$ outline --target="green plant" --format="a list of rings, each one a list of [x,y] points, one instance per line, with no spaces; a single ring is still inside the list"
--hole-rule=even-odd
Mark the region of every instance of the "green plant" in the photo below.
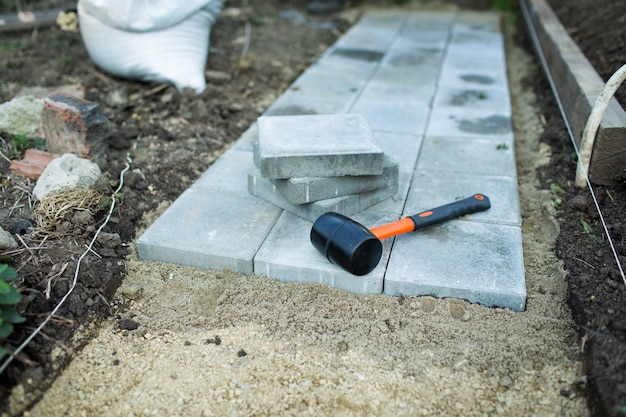
[[[509,148],[509,146],[505,143],[499,143],[496,147],[497,150],[508,150]]]
[[[18,40],[6,40],[8,41],[4,41],[0,42],[0,52],[15,50],[20,48],[22,43]]]
[[[14,286],[7,282],[16,278],[17,274],[16,270],[6,264],[0,264],[0,341],[6,338],[12,333],[14,324],[25,322],[25,318],[20,315],[13,306],[21,301],[21,295]],[[0,346],[0,358],[7,354],[7,350]]]
[[[25,135],[15,135],[12,140],[12,144],[14,151],[18,153],[22,153],[26,150],[31,148],[35,148],[41,150],[46,150],[45,139],[40,137],[29,138]]]
[[[618,416],[619,415],[626,415],[626,405],[622,406],[616,406],[614,410],[614,415]]]
[[[516,23],[517,19],[517,9],[519,8],[519,4],[518,0],[492,0],[492,9],[506,13],[511,23]]]
[[[561,194],[565,192],[562,187],[561,188],[558,184],[551,182],[550,183],[550,191],[552,203],[553,208],[557,208],[561,206],[562,202],[560,195]]]
[[[595,242],[597,242],[597,236],[594,234],[592,229],[590,225],[582,218],[579,219],[579,220],[583,228],[584,233],[585,233]]]

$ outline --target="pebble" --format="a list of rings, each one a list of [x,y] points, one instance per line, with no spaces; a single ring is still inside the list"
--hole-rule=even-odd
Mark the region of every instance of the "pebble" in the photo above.
[[[0,227],[0,250],[4,250],[15,249],[19,246],[18,245],[16,241],[11,234]]]
[[[230,74],[222,71],[208,70],[206,70],[205,73],[206,79],[208,83],[219,84],[227,83],[227,82],[231,81],[232,78]]]
[[[113,233],[101,232],[98,237],[97,240],[98,243],[107,248],[114,248],[120,245],[122,242],[120,235],[117,233]]]
[[[578,195],[574,197],[569,201],[569,205],[573,208],[580,210],[584,210],[588,206],[588,202],[586,196],[582,195]]]

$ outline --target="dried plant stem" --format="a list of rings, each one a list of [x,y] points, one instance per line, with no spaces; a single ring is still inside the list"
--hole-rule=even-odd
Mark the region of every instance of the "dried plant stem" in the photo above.
[[[37,336],[65,302],[76,287],[81,263],[84,258],[90,251],[96,240],[105,226],[107,225],[111,218],[115,208],[116,204],[115,196],[120,192],[124,184],[124,175],[130,168],[131,160],[129,155],[127,155],[127,162],[125,167],[120,174],[120,182],[118,187],[111,196],[111,205],[107,216],[102,224],[95,233],[88,247],[81,255],[78,260],[72,283],[67,292],[51,312],[46,317],[38,327],[31,334],[15,351],[11,353],[0,367],[0,374],[2,374],[7,367],[26,346]]]

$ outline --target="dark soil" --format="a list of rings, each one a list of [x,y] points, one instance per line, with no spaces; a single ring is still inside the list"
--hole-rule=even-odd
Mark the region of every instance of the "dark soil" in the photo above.
[[[117,186],[129,154],[132,161],[115,213],[103,232],[119,235],[123,243],[113,246],[99,240],[81,264],[77,288],[45,328],[14,360],[0,378],[0,405],[14,385],[21,381],[27,392],[27,401],[34,402],[96,330],[98,321],[112,313],[111,296],[123,278],[128,245],[145,225],[143,214],[177,198],[232,142],[236,140],[305,68],[348,27],[339,20],[337,30],[314,29],[277,17],[282,9],[305,9],[306,0],[289,1],[229,0],[226,7],[239,8],[240,14],[225,14],[213,27],[208,68],[228,76],[212,81],[201,96],[164,85],[147,84],[113,78],[99,71],[89,60],[79,35],[51,27],[22,33],[0,33],[0,103],[11,99],[24,86],[53,86],[78,83],[86,87],[87,99],[99,103],[112,124],[107,157],[97,161],[106,174],[97,188],[109,196]],[[582,338],[587,367],[590,408],[598,415],[618,414],[626,405],[626,288],[589,192],[575,188],[573,148],[543,73],[537,72],[527,83],[537,94],[546,125],[542,140],[553,148],[552,163],[538,173],[546,189],[552,189],[561,230],[557,251],[567,270],[569,301]],[[19,278],[15,282],[25,298],[17,308],[27,319],[2,345],[14,350],[36,327],[66,293],[73,280],[78,259],[93,236],[93,226],[100,227],[107,213],[105,209],[94,210],[94,225],[85,225],[72,218],[64,220],[51,232],[19,235],[20,249],[10,253]],[[550,0],[563,23],[605,80],[626,61],[625,4],[622,0],[605,0],[600,8],[593,0]],[[12,174],[5,159],[0,157],[3,193],[0,226],[10,231],[18,219],[31,219],[33,206],[28,194],[35,183]],[[594,191],[622,264],[626,264],[625,227],[626,186],[596,187]],[[11,159],[20,156],[11,146],[11,138],[0,131],[2,153]],[[252,25],[250,52],[241,58],[246,21]],[[75,3],[59,1],[29,1],[27,7],[60,7]],[[519,13],[520,42],[530,48]],[[485,0],[463,1],[463,6],[485,7]],[[623,87],[619,95],[622,103],[626,102]],[[14,10],[0,6],[0,14]],[[53,273],[68,264],[58,277]],[[45,293],[49,282],[51,287],[49,299]]]
[[[87,99],[99,104],[110,121],[109,148],[106,157],[96,160],[105,175],[96,187],[108,197],[120,183],[120,174],[127,164],[127,155],[132,159],[130,171],[125,174],[118,207],[103,233],[120,236],[122,244],[113,246],[100,239],[80,265],[77,287],[40,334],[31,341],[3,373],[0,385],[0,412],[11,387],[21,382],[25,386],[27,402],[33,402],[97,330],[97,322],[114,311],[109,302],[124,275],[128,244],[145,225],[142,216],[164,202],[172,202],[201,175],[219,155],[247,129],[257,118],[347,27],[347,23],[338,21],[336,30],[317,30],[278,16],[281,9],[305,10],[306,1],[276,2],[234,0],[227,3],[226,8],[236,8],[240,13],[224,13],[212,29],[210,58],[206,68],[218,73],[199,97],[190,91],[179,92],[167,84],[159,85],[116,79],[99,71],[89,59],[78,33],[65,32],[54,26],[26,32],[0,34],[0,102],[9,101],[24,86],[55,86],[75,83],[85,87]],[[107,215],[106,208],[94,211],[94,224],[86,225],[73,218],[64,219],[50,232],[38,232],[17,236],[21,248],[9,253],[12,266],[19,271],[15,283],[24,296],[17,308],[28,320],[1,343],[11,351],[28,337],[67,292],[74,278],[78,259]],[[29,195],[35,182],[10,173],[8,160],[1,158],[2,188],[0,226],[10,232],[19,219],[32,219],[33,202]],[[0,149],[7,158],[20,159],[22,155],[11,146],[11,136],[0,133]],[[75,2],[42,1],[26,3],[25,7],[75,7]],[[242,58],[246,21],[252,24],[249,52]],[[0,8],[0,13],[15,11]],[[49,284],[49,299],[45,293]]]
[[[556,249],[558,257],[563,260],[567,272],[568,300],[582,340],[581,347],[586,361],[590,407],[595,415],[626,415],[626,283],[618,265],[626,267],[626,184],[610,187],[594,186],[594,193],[619,261],[615,257],[592,196],[588,189],[579,189],[573,184],[576,168],[574,149],[545,77],[540,76],[530,81],[539,99],[539,104],[546,121],[545,131],[540,139],[551,146],[553,156],[550,164],[540,171],[539,175],[545,187],[552,190],[555,201],[561,201],[557,208],[557,219],[561,227]],[[607,0],[600,3],[588,0],[549,0],[551,6],[572,37],[605,81],[626,62],[626,2],[619,0]],[[622,86],[616,95],[623,107],[626,103],[626,87]]]

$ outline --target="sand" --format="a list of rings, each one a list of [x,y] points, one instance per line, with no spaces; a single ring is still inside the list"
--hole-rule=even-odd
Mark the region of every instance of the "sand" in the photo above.
[[[534,59],[512,44],[510,27],[506,33],[515,130],[528,300],[526,312],[517,313],[504,309],[490,309],[460,300],[417,297],[360,296],[320,285],[282,283],[270,279],[221,271],[208,271],[143,261],[132,255],[128,262],[128,274],[115,297],[114,309],[119,312],[102,325],[97,336],[80,352],[28,416],[194,416],[313,415],[388,416],[453,415],[475,416],[496,414],[514,416],[545,415],[582,416],[588,414],[584,393],[576,388],[585,380],[579,342],[565,299],[564,271],[553,250],[559,229],[551,214],[550,192],[539,188],[535,172],[550,156],[538,141],[543,126],[533,104],[533,94],[522,87],[521,81],[528,72],[536,70]],[[11,400],[19,403],[19,386]]]

